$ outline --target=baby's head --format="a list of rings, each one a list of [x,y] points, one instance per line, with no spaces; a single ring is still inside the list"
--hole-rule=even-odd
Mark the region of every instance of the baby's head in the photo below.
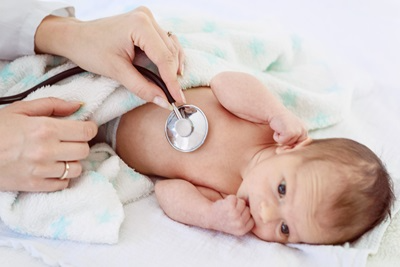
[[[338,244],[355,240],[390,216],[390,210],[394,200],[391,180],[381,160],[367,147],[352,140],[339,138],[308,140],[297,145],[293,148],[277,147],[275,155],[262,160],[258,160],[244,176],[242,184],[236,195],[248,201],[251,213],[255,223],[252,232],[264,240],[285,243]]]
[[[333,168],[334,172],[323,178],[328,179],[332,179],[334,191],[327,198],[321,208],[318,220],[321,227],[335,233],[335,239],[331,242],[335,244],[349,241],[353,241],[382,222],[388,217],[390,217],[390,210],[394,200],[394,196],[391,179],[382,161],[367,147],[353,140],[340,138],[314,140],[297,152],[302,154],[304,163],[325,164],[330,164]]]

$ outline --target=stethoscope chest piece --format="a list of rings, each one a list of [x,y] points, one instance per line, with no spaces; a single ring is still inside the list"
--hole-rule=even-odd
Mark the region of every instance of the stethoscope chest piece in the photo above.
[[[208,133],[208,122],[204,113],[197,107],[193,105],[184,105],[177,107],[174,99],[171,95],[162,79],[154,73],[143,67],[135,65],[136,69],[146,77],[151,80],[163,90],[169,102],[172,106],[173,110],[167,119],[165,126],[165,131],[166,137],[171,146],[177,150],[183,152],[192,152],[201,146],[204,142]]]
[[[175,108],[175,112],[171,112],[166,122],[165,127],[165,131],[166,137],[171,146],[177,150],[183,152],[191,152],[195,150],[201,146],[204,142],[207,136],[208,130],[208,122],[206,117],[204,113],[197,107],[193,105],[183,105]],[[176,114],[177,111],[180,114]]]

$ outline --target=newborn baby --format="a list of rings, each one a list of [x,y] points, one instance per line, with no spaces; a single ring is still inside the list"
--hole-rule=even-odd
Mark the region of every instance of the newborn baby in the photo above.
[[[110,138],[118,154],[130,167],[143,174],[164,177],[155,184],[155,193],[161,207],[169,217],[182,223],[215,230],[239,236],[251,232],[263,240],[286,243],[333,244],[354,240],[381,222],[389,215],[394,198],[390,178],[382,162],[370,149],[352,140],[339,138],[319,140],[311,140],[303,123],[282,104],[264,85],[251,75],[233,72],[224,72],[213,78],[209,87],[202,87],[188,90],[184,93],[188,103],[196,105],[203,110],[209,121],[209,133],[204,145],[194,152],[184,153],[174,150],[167,141],[164,134],[164,128],[169,112],[150,103],[134,109],[111,123],[116,134]]]

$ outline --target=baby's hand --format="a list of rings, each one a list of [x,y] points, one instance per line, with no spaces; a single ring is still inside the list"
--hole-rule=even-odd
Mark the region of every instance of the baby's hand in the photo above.
[[[280,114],[273,117],[270,122],[270,126],[274,131],[273,139],[279,144],[286,145],[294,145],[303,141],[307,139],[307,130],[305,124],[297,117],[293,114],[289,112],[285,112]]]
[[[243,235],[247,233],[252,229],[254,225],[254,221],[250,214],[250,210],[245,201],[241,199],[234,195],[229,195],[225,198],[217,201],[213,204],[212,209],[213,217],[214,219],[211,228],[216,230],[235,235],[239,236]]]

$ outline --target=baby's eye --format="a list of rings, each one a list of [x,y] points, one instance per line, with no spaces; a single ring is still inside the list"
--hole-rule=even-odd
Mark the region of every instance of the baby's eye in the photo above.
[[[283,222],[282,221],[281,228],[281,233],[287,236],[289,236],[290,230],[289,232],[289,227]]]
[[[286,193],[286,183],[283,179],[280,184],[278,186],[278,192],[280,197],[283,197]]]

